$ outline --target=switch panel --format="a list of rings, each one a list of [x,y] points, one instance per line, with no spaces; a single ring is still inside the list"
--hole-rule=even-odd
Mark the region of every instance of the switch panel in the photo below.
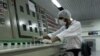
[[[19,27],[18,28],[19,29],[19,37],[21,37],[24,38],[25,37],[25,38],[28,38],[29,37],[29,38],[34,36],[39,36],[39,33],[35,32],[36,30],[35,29],[37,27],[38,28],[38,25],[37,25],[37,17],[35,16],[36,14],[35,12],[30,10],[29,6],[30,4],[28,2],[29,2],[29,0],[16,0],[16,8],[17,8],[17,13],[16,14],[17,14],[17,22]],[[32,2],[35,5],[35,3]],[[24,13],[21,13],[24,12]],[[19,8],[19,7],[21,7]],[[31,2],[31,1],[30,1]],[[24,36],[24,37],[23,36]],[[25,36],[26,36],[26,37]]]
[[[11,20],[10,17],[8,6],[8,4],[7,0],[0,0],[0,40],[9,39],[13,38],[12,37],[11,22],[10,24],[11,21],[9,20]]]

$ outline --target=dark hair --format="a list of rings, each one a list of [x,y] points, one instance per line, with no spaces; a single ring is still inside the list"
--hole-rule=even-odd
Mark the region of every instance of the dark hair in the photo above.
[[[66,26],[65,24],[67,30],[70,24],[67,19],[63,20],[66,22]]]
[[[66,25],[65,26],[67,30],[69,27],[69,25],[66,21]]]

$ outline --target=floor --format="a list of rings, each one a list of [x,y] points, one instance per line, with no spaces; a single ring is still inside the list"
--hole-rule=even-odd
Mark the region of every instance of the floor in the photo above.
[[[92,52],[91,56],[100,56],[100,51],[95,51],[97,52]],[[79,56],[82,56],[80,53]],[[74,56],[72,55],[67,55],[70,56]]]
[[[98,52],[93,52],[91,56],[100,56],[100,51],[96,51]]]

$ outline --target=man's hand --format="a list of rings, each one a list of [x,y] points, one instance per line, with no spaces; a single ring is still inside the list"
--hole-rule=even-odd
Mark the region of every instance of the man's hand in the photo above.
[[[57,36],[51,38],[47,35],[46,35],[42,37],[44,38],[43,39],[51,40],[52,42],[61,41]]]
[[[50,40],[51,38],[47,35],[46,35],[42,37],[44,38],[42,39],[46,39]]]
[[[52,41],[47,39],[43,39],[42,42],[46,44],[51,44],[52,42]]]

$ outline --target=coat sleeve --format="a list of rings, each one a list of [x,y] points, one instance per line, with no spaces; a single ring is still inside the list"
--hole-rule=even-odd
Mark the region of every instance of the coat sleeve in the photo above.
[[[51,38],[54,37],[65,29],[65,26],[62,26],[60,29],[52,33],[50,33],[47,35]]]
[[[81,26],[80,22],[77,22],[73,24],[67,29],[66,29],[60,33],[56,35],[61,41],[66,37],[76,37],[80,35],[81,35]]]

